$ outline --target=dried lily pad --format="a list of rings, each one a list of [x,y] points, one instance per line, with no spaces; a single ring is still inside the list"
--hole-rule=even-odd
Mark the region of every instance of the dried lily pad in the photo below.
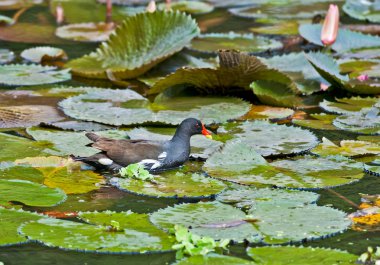
[[[0,2],[0,10],[15,10],[29,7],[35,4],[40,4],[44,1],[42,0],[4,0]]]
[[[337,130],[338,128],[333,125],[333,120],[338,116],[336,115],[322,113],[318,114],[310,114],[310,117],[314,119],[303,119],[305,120],[299,119],[292,119],[292,123],[296,125],[313,129],[324,130]]]
[[[26,86],[35,85],[56,83],[66,81],[70,79],[71,77],[69,70],[56,70],[56,67],[52,67],[37,65],[28,65],[14,64],[12,65],[0,65],[0,84],[3,84],[13,86]]]
[[[257,264],[247,260],[231,256],[222,255],[213,253],[209,253],[211,254],[203,255],[205,256],[199,255],[184,258],[180,260],[173,264],[174,265],[199,265],[203,264],[212,265],[252,265]]]
[[[335,144],[323,136],[322,142],[315,148],[310,152],[323,156],[336,155],[341,155],[349,157],[368,155],[375,155],[380,154],[380,145],[374,143],[363,141],[345,140],[341,141],[339,146]]]
[[[71,24],[63,26],[57,28],[55,34],[59,37],[65,39],[84,42],[102,42],[108,40],[108,39],[112,32],[114,32],[114,27],[102,22],[98,23],[89,23]]]
[[[202,94],[217,94],[221,95],[230,94],[235,91],[239,91],[242,89],[249,90],[250,86],[253,81],[262,80],[272,81],[283,85],[294,94],[298,93],[297,89],[290,78],[277,70],[269,68],[256,57],[234,51],[222,51],[218,53],[219,59],[219,67],[215,68],[190,69],[182,68],[155,83],[153,87],[147,92],[150,94],[157,94],[171,87],[178,85],[188,85],[192,87]]]
[[[299,157],[283,160],[279,160],[269,163],[252,148],[244,142],[236,141],[228,141],[223,150],[212,155],[206,162],[203,168],[210,176],[220,179],[247,185],[273,185],[281,187],[308,189],[315,189],[338,186],[351,183],[359,180],[364,176],[363,169],[363,164],[340,156],[318,157],[311,156]]]
[[[309,248],[289,246],[266,246],[268,247],[248,248],[246,253],[254,260],[255,264],[266,264],[287,265],[285,264],[303,265],[307,260],[307,264],[314,265],[324,264],[325,265],[333,265],[340,264],[344,265],[355,264],[358,258],[358,256],[349,253],[344,251],[333,249],[313,248]]]
[[[226,186],[222,182],[206,177],[201,174],[189,172],[183,172],[175,170],[173,171],[165,172],[154,176],[154,180],[148,181],[130,178],[115,178],[111,180],[111,183],[121,189],[136,194],[160,198],[164,197],[169,198],[193,198],[197,199],[202,198],[210,198],[224,190]],[[198,187],[195,190],[194,187]]]
[[[96,78],[107,78],[106,70],[108,74],[112,73],[115,77],[120,79],[127,78],[134,78],[146,72],[154,66],[182,49],[195,36],[199,33],[199,29],[194,21],[191,17],[179,12],[173,12],[157,11],[153,13],[145,12],[131,17],[127,17],[123,24],[115,30],[115,33],[94,52],[81,58],[70,61],[66,66],[71,68],[74,75]]]
[[[15,202],[22,203],[29,206],[50,207],[54,206],[60,203],[66,199],[66,195],[62,190],[58,189],[52,189],[42,185],[28,181],[15,179],[11,180],[6,180],[0,179],[0,204],[5,206],[11,202]]]
[[[347,0],[343,6],[343,9],[345,13],[354,18],[360,20],[370,21],[371,22],[378,23],[380,22],[380,18],[379,3],[376,1],[368,2],[370,1],[363,1]]]
[[[18,233],[18,229],[20,225],[26,222],[37,220],[43,217],[34,213],[29,212],[21,210],[9,209],[0,208],[0,221],[2,225],[2,229],[0,231],[0,246],[5,246],[24,243],[28,240],[25,236],[23,236]]]
[[[358,112],[362,110],[368,110],[375,104],[380,100],[377,98],[365,97],[367,98],[357,97],[352,97],[350,98],[339,98],[341,99],[335,98],[336,102],[332,102],[324,99],[323,101],[319,103],[319,106],[326,111],[339,114],[352,114],[356,112]]]
[[[204,34],[197,36],[197,38],[193,39],[189,48],[197,51],[211,53],[215,53],[219,50],[238,50],[244,52],[248,52],[252,53],[257,52],[261,52],[270,49],[278,49],[282,48],[282,43],[265,37],[260,36],[256,36],[252,34],[240,34],[232,32],[228,33],[212,33]]]
[[[238,139],[249,146],[254,148],[259,154],[264,156],[288,154],[297,154],[308,150],[314,147],[318,144],[318,140],[314,134],[307,130],[301,129],[296,127],[292,127],[284,125],[273,124],[265,121],[247,121],[238,126],[243,132],[234,134]]]
[[[90,224],[62,220],[50,218],[41,219],[34,222],[27,223],[20,228],[21,233],[31,239],[50,247],[58,247],[62,249],[101,253],[144,253],[163,252],[171,250],[173,239],[169,237],[162,231],[150,224],[146,214],[140,214],[129,212],[123,212],[119,213],[107,211],[108,212],[86,212],[80,214],[81,219],[86,220]]]
[[[249,110],[249,104],[237,98],[217,97],[173,97],[167,98],[163,97],[157,97],[154,103],[150,103],[146,98],[131,90],[95,89],[91,92],[66,99],[59,103],[66,115],[74,118],[89,121],[93,121],[113,125],[127,125],[149,123],[159,123],[176,125],[186,118],[190,117],[199,118],[206,124],[215,123],[219,123],[242,116]]]
[[[14,106],[0,107],[0,128],[6,128],[27,127],[37,125],[43,122],[51,122],[58,121],[64,119],[58,112],[55,108],[49,106],[37,105],[23,105],[21,106]]]
[[[7,49],[0,49],[0,64],[3,64],[8,63],[13,61],[15,57],[14,52],[11,51]]]
[[[21,57],[27,60],[35,63],[39,63],[47,61],[62,60],[67,59],[67,56],[63,49],[57,48],[46,46],[48,47],[38,47],[26,49],[21,52]]]
[[[211,155],[215,151],[219,149],[222,145],[222,143],[205,137],[202,135],[195,135],[190,139],[191,149],[190,157],[194,158],[198,158],[205,159]],[[161,128],[149,128],[149,130],[142,128],[136,128],[127,132],[128,136],[132,139],[147,139],[159,141],[163,141],[170,140],[175,133],[175,129]]]
[[[212,5],[198,1],[174,1],[176,2],[171,2],[169,6],[171,10],[189,13],[190,14],[203,14],[211,12],[215,9]],[[163,10],[167,9],[168,4],[164,3],[158,4],[158,9]]]
[[[253,224],[244,221],[246,214],[242,211],[229,205],[214,201],[215,202],[205,202],[175,205],[174,207],[169,207],[156,211],[150,215],[150,221],[155,225],[165,230],[173,228],[175,224],[189,228],[191,232],[200,236],[206,236],[216,239],[214,240],[225,239],[230,239],[238,242],[242,242],[245,239],[251,242],[257,242],[260,240],[259,233]]]

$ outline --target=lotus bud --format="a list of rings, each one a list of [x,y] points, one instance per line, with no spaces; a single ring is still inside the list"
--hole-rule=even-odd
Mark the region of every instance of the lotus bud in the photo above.
[[[362,74],[364,75],[360,75],[357,77],[357,81],[358,80],[361,82],[367,81],[369,79],[368,75]]]
[[[320,90],[322,91],[326,91],[329,87],[330,86],[324,83],[320,83]]]
[[[332,45],[336,40],[338,34],[339,24],[339,9],[337,5],[335,5],[331,4],[328,11],[324,21],[321,33],[321,39],[322,43],[326,46]]]
[[[146,12],[152,13],[156,11],[156,4],[154,0],[152,0],[152,2],[151,0],[146,8]]]
[[[64,20],[64,10],[61,4],[59,3],[56,7],[56,23],[58,24],[62,24]]]
[[[106,3],[106,23],[112,23],[112,0],[107,0]]]
[[[171,9],[171,0],[166,0],[166,9],[169,10]]]

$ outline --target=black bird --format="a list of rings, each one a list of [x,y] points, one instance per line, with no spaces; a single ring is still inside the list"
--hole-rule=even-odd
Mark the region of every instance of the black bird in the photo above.
[[[211,134],[206,129],[202,122],[193,118],[188,118],[181,122],[171,140],[165,141],[137,140],[119,140],[102,137],[94,133],[86,133],[86,135],[93,143],[88,145],[102,151],[90,157],[71,157],[77,161],[81,161],[97,168],[107,169],[116,171],[123,167],[136,163],[143,165],[150,173],[159,172],[178,167],[185,163],[189,159],[190,151],[190,137],[197,134],[202,134],[211,139]]]

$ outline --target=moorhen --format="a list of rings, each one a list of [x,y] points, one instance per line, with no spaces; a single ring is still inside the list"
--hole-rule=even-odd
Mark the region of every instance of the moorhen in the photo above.
[[[79,157],[71,156],[75,161],[81,161],[94,167],[116,171],[130,164],[137,163],[141,164],[146,169],[152,173],[174,168],[181,166],[189,159],[190,151],[190,137],[196,134],[202,134],[211,139],[211,133],[206,129],[200,120],[192,118],[187,118],[181,122],[171,140],[165,141],[139,140],[126,140],[128,139],[119,140],[102,137],[94,133],[86,133],[86,135],[93,143],[88,145],[102,151],[89,157]]]

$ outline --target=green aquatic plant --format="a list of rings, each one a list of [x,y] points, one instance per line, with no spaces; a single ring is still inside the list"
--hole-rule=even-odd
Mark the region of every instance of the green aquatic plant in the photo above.
[[[373,247],[369,247],[368,246],[367,251],[360,255],[357,262],[360,264],[371,265],[377,265],[380,260],[380,247],[376,247],[375,250]]]
[[[135,163],[137,164],[131,164],[126,167],[123,167],[119,172],[120,175],[125,178],[133,178],[145,181],[150,181],[154,179],[154,176],[150,174],[148,170],[145,170],[143,165],[139,164]]]

